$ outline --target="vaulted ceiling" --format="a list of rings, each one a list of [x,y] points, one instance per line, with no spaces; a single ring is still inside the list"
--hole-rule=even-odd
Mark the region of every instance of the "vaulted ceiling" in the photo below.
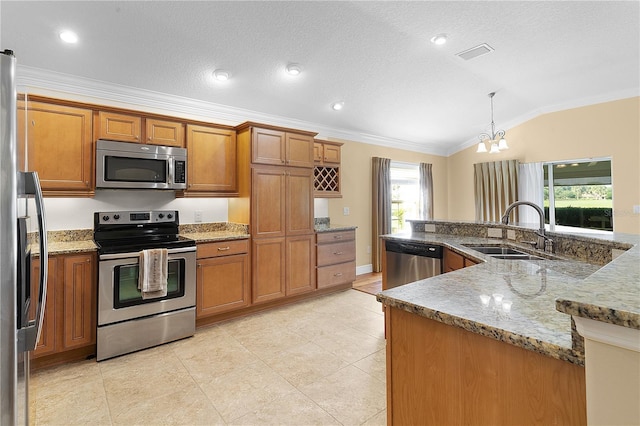
[[[419,2],[273,1],[126,1],[122,2],[2,1],[0,47],[14,50],[19,64],[18,75],[37,75],[42,86],[70,80],[69,91],[95,81],[177,97],[183,101],[211,105],[230,121],[259,117],[277,124],[293,122],[301,128],[319,131],[323,137],[339,137],[445,155],[475,143],[478,134],[489,130],[490,112],[488,93],[494,92],[495,126],[505,129],[545,112],[639,95],[640,91],[640,1],[425,1]],[[456,54],[485,43],[494,50],[467,61]],[[75,31],[80,39],[75,45],[64,44],[57,36],[63,28]],[[212,78],[215,69],[225,69],[231,77],[224,83]],[[296,78],[285,73],[286,65],[298,63],[302,72]],[[435,45],[429,39],[438,34],[447,34],[447,44]],[[335,112],[329,106],[336,101],[344,102],[344,109]]]

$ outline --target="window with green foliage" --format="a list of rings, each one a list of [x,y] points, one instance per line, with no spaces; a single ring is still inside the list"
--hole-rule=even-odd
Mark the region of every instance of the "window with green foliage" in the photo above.
[[[604,231],[613,231],[613,196],[611,174],[611,159],[606,159],[570,161],[548,163],[544,164],[544,205],[546,220],[552,231],[557,226],[583,228]]]
[[[391,213],[392,225],[392,233],[410,229],[410,225],[405,219],[417,219],[419,216],[419,168],[418,164],[401,163],[392,161],[390,167],[390,172],[392,195],[392,209]]]

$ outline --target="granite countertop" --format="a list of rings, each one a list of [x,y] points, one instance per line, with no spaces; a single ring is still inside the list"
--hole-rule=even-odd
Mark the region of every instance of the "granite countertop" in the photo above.
[[[199,243],[211,242],[228,240],[247,239],[251,236],[245,232],[235,231],[206,231],[208,232],[203,232],[181,233],[180,235],[187,238],[191,239]]]
[[[357,226],[340,225],[332,224],[315,224],[314,228],[317,233],[330,232],[346,231],[353,230],[357,229]]]
[[[575,332],[570,314],[604,316],[608,314],[610,322],[637,328],[640,311],[638,299],[640,280],[638,269],[640,248],[636,245],[603,267],[567,258],[555,260],[507,260],[495,259],[469,248],[465,244],[500,244],[501,239],[419,232],[396,234],[383,237],[387,239],[439,244],[481,262],[477,265],[387,290],[377,295],[378,300],[388,305],[549,356],[581,365],[585,364],[581,337]],[[508,244],[530,252],[530,247],[522,246],[509,241]],[[502,303],[496,303],[495,294],[502,295]],[[508,310],[505,302],[512,302]]]

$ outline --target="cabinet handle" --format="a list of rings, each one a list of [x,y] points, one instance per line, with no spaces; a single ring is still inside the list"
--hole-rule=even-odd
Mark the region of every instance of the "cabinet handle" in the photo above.
[[[339,277],[343,275],[343,273],[335,273],[334,275],[335,277]]]
[[[344,253],[342,252],[335,252],[332,254],[337,255],[341,255]]]
[[[230,250],[230,247],[228,246],[226,247],[220,247],[216,250],[221,251],[225,251]]]
[[[342,239],[343,236],[341,235],[334,235],[334,237],[332,238],[337,239]]]

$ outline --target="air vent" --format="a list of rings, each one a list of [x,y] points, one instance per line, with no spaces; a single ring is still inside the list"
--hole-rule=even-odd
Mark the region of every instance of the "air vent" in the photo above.
[[[495,50],[492,47],[485,43],[474,47],[464,51],[456,54],[456,55],[465,60],[469,60],[488,53],[489,53]]]

